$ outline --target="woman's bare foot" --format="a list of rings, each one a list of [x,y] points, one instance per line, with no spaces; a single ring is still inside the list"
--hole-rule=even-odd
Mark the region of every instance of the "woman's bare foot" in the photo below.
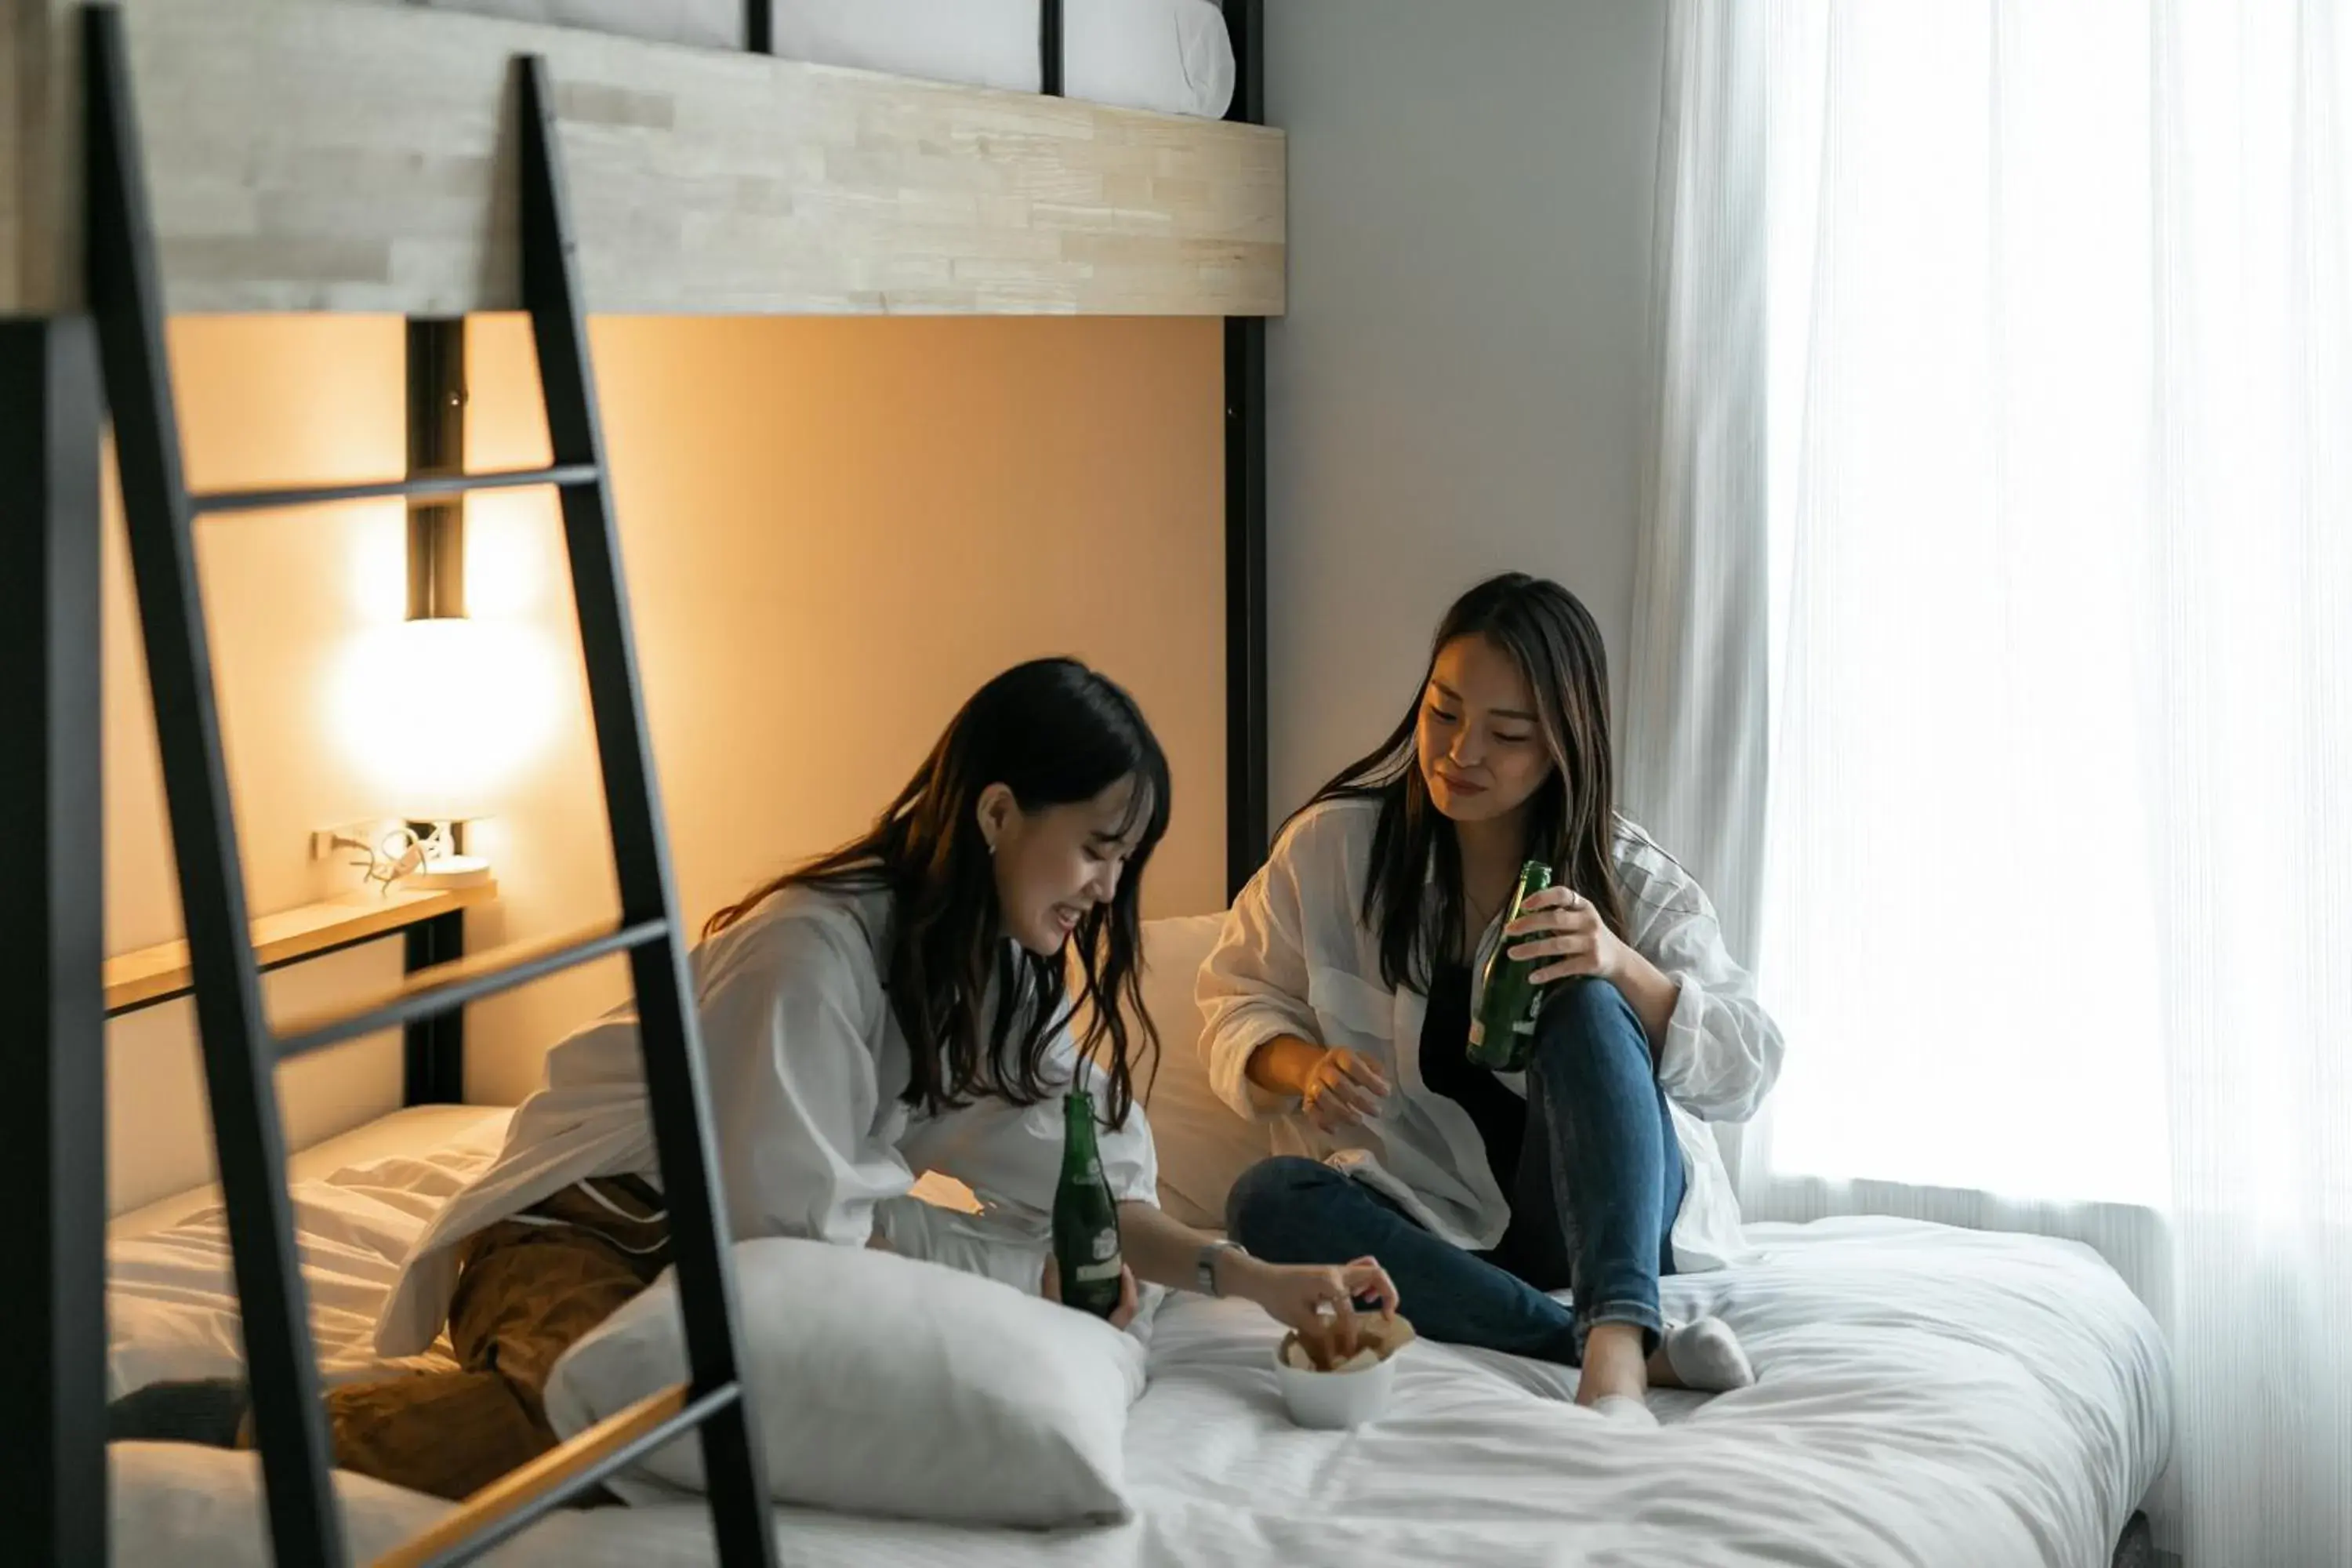
[[[1638,1325],[1616,1322],[1595,1323],[1588,1331],[1576,1403],[1593,1407],[1603,1398],[1621,1395],[1639,1401],[1646,1393],[1651,1380],[1643,1350],[1643,1331]]]

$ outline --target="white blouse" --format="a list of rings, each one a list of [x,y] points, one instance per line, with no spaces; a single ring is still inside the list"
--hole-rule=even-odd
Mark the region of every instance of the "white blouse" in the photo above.
[[[1276,1118],[1277,1149],[1324,1160],[1378,1187],[1455,1246],[1486,1249],[1501,1240],[1510,1208],[1486,1160],[1483,1142],[1466,1110],[1422,1080],[1419,1047],[1427,998],[1410,989],[1391,991],[1381,976],[1379,938],[1361,920],[1379,802],[1344,799],[1311,806],[1285,831],[1269,859],[1237,899],[1197,984],[1209,1077],[1222,1098],[1243,1117]],[[1713,909],[1693,878],[1637,828],[1621,819],[1612,849],[1632,930],[1617,932],[1679,987],[1656,1068],[1683,1158],[1687,1188],[1671,1236],[1678,1271],[1720,1267],[1747,1256],[1735,1194],[1706,1121],[1739,1121],[1754,1114],[1777,1077],[1783,1049],[1780,1033],[1757,1000],[1751,977],[1726,952]],[[1394,1089],[1373,1122],[1325,1135],[1300,1115],[1297,1098],[1273,1096],[1249,1081],[1244,1069],[1257,1047],[1281,1034],[1352,1050],[1377,1062]],[[1481,937],[1474,975],[1500,938],[1499,914]],[[1524,1095],[1523,1076],[1504,1074],[1501,1080]]]
[[[912,1054],[884,994],[877,957],[887,938],[889,896],[793,888],[774,896],[691,953],[722,1199],[734,1239],[792,1236],[860,1247],[877,1233],[897,1252],[988,1275],[1033,1293],[1039,1289],[1064,1143],[1061,1090],[1076,1080],[1092,1089],[1100,1110],[1108,1087],[1076,1048],[1065,1012],[1048,1044],[1045,1099],[1025,1109],[992,1096],[934,1114],[903,1103]],[[414,1247],[377,1328],[383,1354],[415,1354],[438,1333],[455,1285],[455,1244],[588,1176],[657,1173],[633,1005],[624,1005],[558,1044],[546,1058],[546,1086],[519,1107],[498,1160],[445,1207]],[[1156,1202],[1156,1153],[1140,1105],[1098,1139],[1104,1172],[1118,1199]],[[970,1215],[910,1196],[918,1173],[952,1176],[975,1193],[982,1212]]]

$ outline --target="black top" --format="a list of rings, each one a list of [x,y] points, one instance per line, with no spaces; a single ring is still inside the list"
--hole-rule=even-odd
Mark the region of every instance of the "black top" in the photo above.
[[[1488,1163],[1501,1192],[1514,1193],[1527,1117],[1526,1101],[1498,1080],[1492,1070],[1470,1062],[1465,1055],[1471,1018],[1472,978],[1467,964],[1439,965],[1432,974],[1420,1047],[1420,1065],[1424,1084],[1431,1089],[1455,1100],[1470,1115],[1481,1136]]]

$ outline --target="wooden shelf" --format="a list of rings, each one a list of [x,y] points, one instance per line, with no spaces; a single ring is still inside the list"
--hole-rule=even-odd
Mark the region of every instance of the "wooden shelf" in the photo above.
[[[426,9],[312,0],[130,0],[123,7],[164,300],[172,313],[342,310],[436,315],[518,309],[515,56],[539,53],[551,71],[587,310],[599,314],[945,314],[1280,315],[1285,303],[1286,141],[1279,131]],[[26,0],[0,29],[0,312],[68,310],[78,298],[80,113],[77,0]]]
[[[253,920],[250,935],[260,968],[268,970],[385,936],[441,916],[491,901],[497,894],[495,882],[447,889],[394,889],[388,894],[363,893],[277,912]],[[108,958],[104,965],[106,1012],[110,1016],[188,994],[193,985],[188,948],[184,941],[175,941]]]

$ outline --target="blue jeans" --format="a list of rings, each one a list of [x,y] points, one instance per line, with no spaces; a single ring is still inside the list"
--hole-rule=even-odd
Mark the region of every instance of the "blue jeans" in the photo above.
[[[1554,984],[1539,1016],[1535,1055],[1528,1074],[1528,1120],[1507,1236],[1492,1253],[1465,1252],[1428,1232],[1377,1191],[1313,1160],[1280,1155],[1252,1167],[1234,1185],[1227,1205],[1228,1233],[1255,1256],[1280,1263],[1336,1264],[1371,1255],[1386,1268],[1417,1331],[1431,1338],[1577,1366],[1591,1324],[1620,1321],[1642,1327],[1646,1352],[1655,1350],[1661,1328],[1658,1279],[1674,1270],[1669,1235],[1685,1189],[1681,1156],[1643,1025],[1613,984],[1587,978]],[[1565,1286],[1573,1291],[1572,1310],[1543,1293]]]

